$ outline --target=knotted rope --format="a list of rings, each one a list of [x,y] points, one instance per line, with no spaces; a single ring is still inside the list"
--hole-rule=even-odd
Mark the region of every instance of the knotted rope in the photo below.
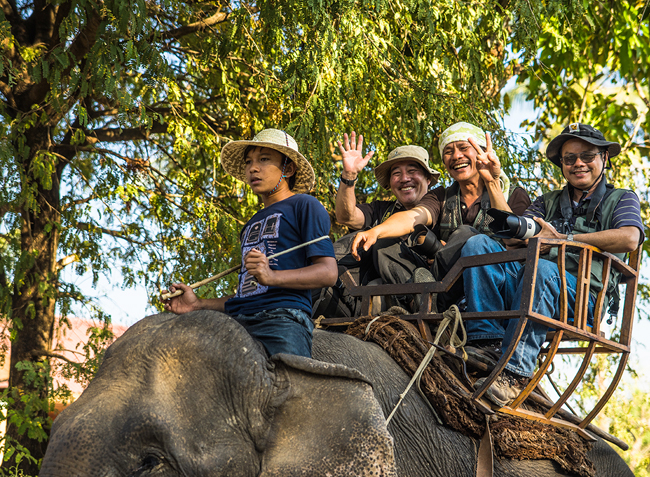
[[[449,338],[449,345],[455,348],[459,347],[463,347],[467,339],[466,332],[462,322],[460,311],[456,305],[453,305],[443,313],[443,318],[439,326],[432,346],[430,347],[403,393],[400,394],[400,398],[387,419],[387,425],[410,390],[414,383],[417,383],[417,388],[436,416],[435,411],[424,394],[420,386],[420,382],[422,374],[434,356],[437,349],[435,345],[438,345],[444,331],[448,328],[449,324],[453,322],[453,326]],[[368,333],[370,326],[378,317],[369,323],[366,329],[366,334]],[[462,333],[462,339],[457,334],[459,326]]]

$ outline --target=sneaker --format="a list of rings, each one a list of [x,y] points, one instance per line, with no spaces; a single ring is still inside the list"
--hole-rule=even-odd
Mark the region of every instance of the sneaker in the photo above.
[[[530,378],[514,374],[507,370],[503,371],[486,391],[485,396],[500,407],[507,406],[517,397],[530,381]],[[475,388],[480,388],[487,378],[480,378],[474,385]]]

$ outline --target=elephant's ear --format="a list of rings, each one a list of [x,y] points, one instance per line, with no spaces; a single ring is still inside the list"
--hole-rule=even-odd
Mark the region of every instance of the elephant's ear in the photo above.
[[[357,371],[346,367],[295,356],[278,354],[271,358],[275,364],[277,384],[275,389],[283,389],[285,398],[275,409],[263,456],[261,477],[283,476],[344,476],[355,475],[396,476],[392,439],[387,430],[384,416],[368,381]]]

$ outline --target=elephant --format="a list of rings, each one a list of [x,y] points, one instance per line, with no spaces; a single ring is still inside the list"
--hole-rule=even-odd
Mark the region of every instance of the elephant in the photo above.
[[[379,346],[341,333],[314,330],[313,359],[280,354],[269,358],[262,347],[232,317],[213,311],[198,311],[181,315],[163,314],[148,316],[131,327],[108,348],[98,373],[78,400],[65,409],[55,420],[40,476],[260,476],[468,476],[476,475],[477,441],[437,424],[433,413],[417,392],[408,393],[387,427],[386,419],[410,379]],[[541,477],[565,475],[554,461],[495,460],[494,476],[510,477],[532,474]],[[589,455],[596,467],[598,476],[633,476],[624,462],[605,442],[598,440]]]

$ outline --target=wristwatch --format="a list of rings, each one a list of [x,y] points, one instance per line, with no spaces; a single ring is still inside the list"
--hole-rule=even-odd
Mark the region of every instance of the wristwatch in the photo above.
[[[566,240],[570,241],[574,241],[574,234],[571,232],[567,234],[567,236]]]
[[[357,180],[357,178],[356,178],[353,180],[345,179],[341,174],[340,179],[340,181],[344,184],[351,187],[355,186],[355,184]]]

